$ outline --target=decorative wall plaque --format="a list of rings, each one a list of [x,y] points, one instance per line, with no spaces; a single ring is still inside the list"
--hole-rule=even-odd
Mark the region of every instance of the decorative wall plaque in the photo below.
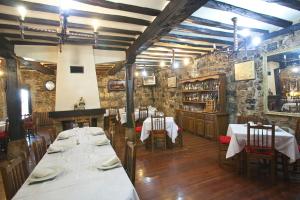
[[[245,61],[247,62],[236,63],[235,66],[235,79],[236,81],[249,80],[255,79],[255,68],[254,61]]]
[[[125,80],[109,80],[108,83],[108,89],[109,93],[111,91],[125,91]]]
[[[168,88],[176,88],[177,86],[177,79],[175,75],[174,77],[172,77],[168,78]]]

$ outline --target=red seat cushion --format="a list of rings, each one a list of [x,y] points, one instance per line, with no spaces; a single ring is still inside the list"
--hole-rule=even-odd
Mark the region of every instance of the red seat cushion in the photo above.
[[[135,129],[135,131],[136,133],[140,133],[142,129],[142,126],[137,126]]]
[[[5,131],[1,131],[0,134],[0,139],[4,139],[4,138],[8,137],[8,133]]]
[[[178,132],[183,132],[183,128],[182,127],[178,127]]]
[[[246,152],[249,153],[257,154],[266,155],[270,155],[270,157],[273,153],[270,148],[261,148],[249,147],[245,147]]]
[[[229,136],[228,136],[223,135],[219,136],[219,142],[222,144],[229,144],[231,139],[231,137]]]

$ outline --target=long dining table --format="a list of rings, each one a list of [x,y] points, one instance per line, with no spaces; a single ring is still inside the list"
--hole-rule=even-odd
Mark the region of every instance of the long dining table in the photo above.
[[[133,185],[127,175],[123,167],[119,167],[107,170],[101,170],[96,167],[102,162],[116,155],[115,151],[110,144],[101,146],[95,146],[96,142],[106,137],[105,134],[95,136],[91,133],[96,131],[98,127],[86,127],[82,128],[77,128],[65,131],[59,134],[69,132],[72,136],[67,139],[61,140],[55,140],[54,145],[61,145],[66,151],[50,154],[46,153],[31,174],[32,174],[37,170],[49,167],[58,167],[62,169],[62,172],[52,180],[45,181],[40,183],[30,184],[30,179],[31,175],[29,177],[14,197],[15,200],[33,200],[37,199],[50,200],[69,200],[81,200],[85,199],[92,200],[138,200],[139,198]]]

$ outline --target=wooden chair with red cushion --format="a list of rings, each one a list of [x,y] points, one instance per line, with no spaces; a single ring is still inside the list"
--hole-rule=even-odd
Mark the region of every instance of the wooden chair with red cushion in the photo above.
[[[167,140],[166,121],[166,120],[165,116],[151,116],[151,129],[150,133],[151,139],[152,151],[154,151],[155,142],[158,140],[159,140],[163,141],[164,147],[165,151],[166,150]]]
[[[132,113],[132,117],[133,125],[135,127],[133,127],[135,131],[136,135],[135,139],[136,139],[137,141],[140,136],[142,130],[142,126],[136,126],[135,115],[135,113]]]
[[[2,131],[0,131],[0,151],[5,152],[7,152],[7,146],[9,139],[9,134],[8,129],[9,123],[8,118],[5,123],[5,129]]]
[[[31,115],[29,114],[24,116],[25,118],[23,120],[23,126],[25,133],[26,131],[26,136],[27,136],[29,141],[31,140],[31,136],[33,136],[34,138],[36,131],[36,126]]]
[[[250,176],[250,165],[252,161],[258,161],[262,160],[266,162],[269,161],[271,170],[271,177],[272,183],[275,179],[276,171],[276,162],[275,139],[275,126],[273,125],[250,125],[248,122],[247,127],[247,141],[245,149],[246,157],[247,175]]]
[[[220,135],[219,138],[219,165],[222,166],[225,164],[228,164],[228,161],[226,159],[226,154],[231,138],[230,136]]]

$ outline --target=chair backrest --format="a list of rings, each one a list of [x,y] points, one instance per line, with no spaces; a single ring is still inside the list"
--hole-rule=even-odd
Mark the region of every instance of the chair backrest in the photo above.
[[[50,130],[49,134],[51,143],[53,143],[57,137],[58,135],[58,134],[55,127],[54,127]]]
[[[127,174],[131,181],[134,186],[135,182],[135,178],[136,160],[136,144],[135,144],[127,139],[125,137],[126,144],[125,148],[125,152],[124,167],[127,173]]]
[[[30,156],[30,153],[28,145],[26,139],[18,139],[20,140],[9,141],[7,148],[7,157],[9,160],[12,159],[20,157],[22,155],[24,155],[26,159],[27,158]]]
[[[9,133],[9,119],[6,119],[5,122],[5,132],[8,133]]]
[[[300,118],[298,118],[296,123],[295,136],[298,143],[299,145],[300,143]]]
[[[28,176],[28,171],[26,165],[26,163],[24,157],[18,157],[8,162],[7,165],[3,166],[0,167],[2,177],[6,196],[6,199],[10,200],[16,193],[23,184],[27,178]]]
[[[109,134],[107,136],[110,141],[111,144],[114,149],[115,149],[115,137],[114,139],[116,128],[115,124],[114,124],[110,126],[107,133]]]
[[[165,116],[151,116],[151,131],[154,132],[165,131],[166,129],[166,120]]]
[[[46,152],[47,151],[47,147],[45,138],[42,136],[41,136],[35,140],[32,144],[32,147],[34,154],[36,164],[38,164],[38,163],[42,158]]]
[[[31,115],[33,115],[33,118],[37,126],[49,126],[53,125],[53,119],[49,118],[49,113],[47,112],[35,112]]]
[[[135,130],[136,126],[135,113],[133,113],[135,112],[131,113],[133,125],[133,127]]]
[[[146,107],[140,107],[139,110],[139,121],[140,123],[144,121],[148,116],[148,108]]]
[[[247,127],[247,142],[246,147],[248,147],[258,152],[262,152],[266,150],[271,151],[269,150],[274,151],[275,135],[275,126],[273,125],[250,125],[248,122]]]

